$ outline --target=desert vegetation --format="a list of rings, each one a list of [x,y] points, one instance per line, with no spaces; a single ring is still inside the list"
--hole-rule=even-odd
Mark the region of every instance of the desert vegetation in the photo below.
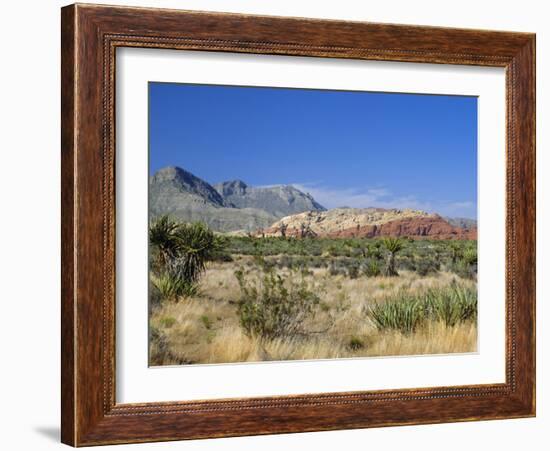
[[[477,242],[472,240],[437,240],[388,237],[376,238],[333,238],[312,236],[307,230],[297,236],[289,236],[281,230],[280,236],[230,236],[216,233],[202,223],[181,223],[164,215],[151,222],[149,230],[150,252],[150,365],[241,362],[300,359],[317,359],[461,352],[475,352],[477,331]]]

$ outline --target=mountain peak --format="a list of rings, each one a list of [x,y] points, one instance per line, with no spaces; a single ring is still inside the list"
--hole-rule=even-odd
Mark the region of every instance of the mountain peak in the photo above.
[[[237,179],[235,180],[226,181],[219,183],[215,184],[214,187],[222,196],[240,195],[244,195],[248,187],[246,183],[241,180]]]
[[[163,186],[166,189],[170,189],[178,192],[182,191],[197,195],[209,202],[218,206],[224,206],[224,201],[222,196],[208,183],[191,173],[177,166],[168,166],[157,171],[153,176],[151,180],[151,185],[155,187]]]
[[[252,230],[269,226],[278,219],[288,215],[310,211],[325,211],[324,207],[319,204],[309,195],[290,185],[282,185],[266,187],[250,187],[243,181],[238,179],[227,181],[212,185],[178,166],[168,166],[157,171],[150,180],[150,208],[154,215],[165,214],[172,214],[187,221],[203,220],[216,230]]]

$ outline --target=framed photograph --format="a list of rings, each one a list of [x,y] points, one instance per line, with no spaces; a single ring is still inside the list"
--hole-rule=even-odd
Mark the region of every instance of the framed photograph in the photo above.
[[[535,38],[534,34],[77,4],[62,10],[62,442],[77,446],[525,417],[535,416]]]

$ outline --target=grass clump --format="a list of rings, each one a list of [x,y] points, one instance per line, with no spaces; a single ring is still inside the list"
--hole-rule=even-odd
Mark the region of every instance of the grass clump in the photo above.
[[[347,347],[352,351],[356,351],[362,349],[364,346],[363,340],[361,338],[354,336],[352,336],[349,340]]]
[[[159,322],[160,322],[160,325],[164,328],[170,328],[175,325],[176,321],[177,320],[173,317],[169,316],[165,317],[162,317]]]
[[[212,320],[206,315],[202,315],[200,318],[201,321],[204,327],[208,330],[212,328]]]

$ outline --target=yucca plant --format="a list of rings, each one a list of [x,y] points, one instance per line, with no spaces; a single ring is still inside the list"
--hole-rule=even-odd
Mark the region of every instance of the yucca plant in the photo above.
[[[175,236],[178,242],[178,251],[171,263],[175,271],[185,280],[191,283],[196,282],[206,267],[206,263],[214,257],[216,253],[222,246],[222,240],[215,235],[205,224],[199,222],[190,224],[180,224],[175,232]]]
[[[382,239],[383,246],[387,249],[388,253],[385,266],[384,275],[389,277],[398,276],[398,273],[395,267],[395,257],[398,252],[403,249],[404,245],[403,241],[399,238],[391,237],[386,237]]]
[[[225,244],[224,240],[216,235],[204,223],[180,223],[166,216],[161,216],[150,224],[149,231],[149,242],[156,255],[151,273],[151,282],[160,294],[161,299],[169,299],[173,300],[183,296],[190,296],[197,291],[196,283],[206,268],[206,263],[214,258]]]
[[[150,278],[152,286],[159,292],[161,301],[176,301],[180,298],[190,296],[196,293],[197,289],[195,285],[191,284],[169,272],[164,272],[159,275],[151,274]]]
[[[149,227],[149,244],[157,251],[156,264],[160,267],[164,266],[169,260],[177,255],[179,248],[179,240],[176,235],[179,224],[174,220],[168,216],[164,215],[152,221]]]
[[[415,298],[405,296],[397,301],[392,301],[375,304],[367,309],[367,315],[378,330],[395,330],[405,334],[409,334],[415,331],[424,320],[423,309],[421,303]]]
[[[433,320],[442,321],[446,326],[451,327],[461,322],[477,319],[477,293],[475,289],[458,286],[455,282],[449,288],[443,289],[432,289],[427,291],[423,303],[428,317]]]
[[[430,289],[422,293],[414,295],[401,292],[381,303],[376,304],[366,309],[366,315],[379,330],[396,330],[406,334],[411,333],[428,321],[442,322],[448,327],[452,327],[462,322],[473,321],[477,318],[477,294],[476,289],[454,283],[450,287],[435,289]]]

